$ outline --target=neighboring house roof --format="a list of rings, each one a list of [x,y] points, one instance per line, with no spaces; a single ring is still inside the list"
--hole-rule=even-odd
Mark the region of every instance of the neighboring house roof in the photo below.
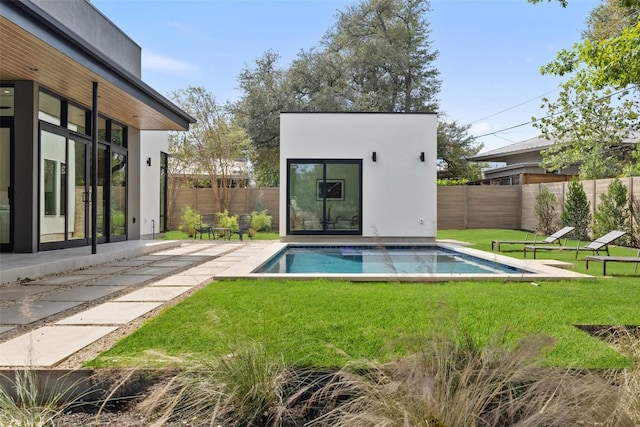
[[[535,152],[539,152],[553,145],[553,140],[549,140],[541,137],[536,137],[530,139],[509,145],[476,155],[468,158],[468,160],[473,161],[507,162],[507,158],[516,154]]]
[[[503,162],[507,163],[509,158],[515,155],[526,153],[539,152],[548,148],[554,144],[554,140],[541,137],[536,137],[512,144],[467,158],[471,161]],[[634,144],[640,142],[640,132],[632,132],[629,137],[623,139],[622,144]]]
[[[88,42],[37,5],[28,0],[2,1],[0,11],[0,44],[3,48],[2,65],[0,72],[0,80],[30,81],[35,80],[43,86],[88,107],[92,105],[92,82],[98,82],[99,106],[100,112],[121,123],[141,130],[185,130],[196,120],[146,84],[142,80],[96,49]]]

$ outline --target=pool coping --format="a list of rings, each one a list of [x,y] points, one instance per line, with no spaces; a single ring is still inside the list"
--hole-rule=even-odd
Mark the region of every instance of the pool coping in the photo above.
[[[447,241],[436,241],[433,245],[486,260],[493,261],[512,267],[531,272],[527,273],[502,274],[432,273],[410,274],[401,273],[393,274],[333,273],[254,273],[253,271],[260,267],[287,246],[329,246],[352,245],[376,247],[380,245],[357,243],[351,240],[326,244],[294,242],[278,242],[268,246],[256,254],[216,275],[218,279],[247,279],[311,280],[321,278],[332,280],[339,280],[359,282],[432,282],[455,281],[490,280],[528,282],[555,280],[566,280],[585,279],[596,280],[596,276],[588,275],[557,267],[566,264],[553,260],[518,259],[495,253],[488,252],[468,247],[464,244]],[[402,246],[427,246],[423,243],[403,243]],[[388,246],[401,245],[397,243]]]

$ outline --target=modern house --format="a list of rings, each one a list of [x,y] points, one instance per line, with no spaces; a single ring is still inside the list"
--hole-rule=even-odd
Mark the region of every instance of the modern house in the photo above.
[[[187,130],[195,120],[141,80],[141,48],[111,22],[87,0],[0,0],[0,247],[2,251],[31,252],[76,246],[135,239],[161,230],[166,213],[166,164],[167,130]]]
[[[281,240],[291,241],[324,240],[350,239],[389,242],[434,242],[437,230],[436,153],[437,116],[433,114],[415,113],[282,113],[280,117],[280,232]]]
[[[536,137],[479,154],[469,158],[467,160],[478,162],[504,163],[504,165],[496,166],[483,170],[484,179],[480,184],[503,185],[511,185],[528,184],[544,182],[566,181],[579,172],[577,165],[558,171],[547,171],[540,166],[542,161],[542,151],[553,145],[553,141],[540,137]]]

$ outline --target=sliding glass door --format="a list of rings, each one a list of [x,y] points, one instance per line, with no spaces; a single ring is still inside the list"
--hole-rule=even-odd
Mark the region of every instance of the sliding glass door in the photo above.
[[[289,234],[361,234],[361,176],[362,161],[358,159],[352,160],[288,160],[288,181],[287,196],[288,204],[287,221]]]

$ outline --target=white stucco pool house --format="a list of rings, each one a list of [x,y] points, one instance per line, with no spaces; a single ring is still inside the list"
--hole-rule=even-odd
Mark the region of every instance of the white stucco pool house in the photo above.
[[[437,229],[436,159],[437,147],[437,115],[430,113],[282,113],[280,119],[280,210],[284,219],[280,224],[281,241],[330,240],[353,240],[391,242],[434,242]]]

